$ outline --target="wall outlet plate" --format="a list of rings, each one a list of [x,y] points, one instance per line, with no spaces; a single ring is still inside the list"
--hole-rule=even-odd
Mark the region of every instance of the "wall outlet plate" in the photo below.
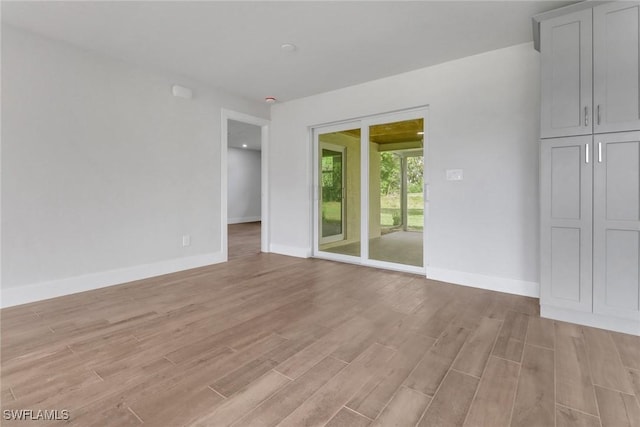
[[[461,169],[447,169],[446,172],[446,180],[449,181],[459,181],[463,180],[463,170]]]

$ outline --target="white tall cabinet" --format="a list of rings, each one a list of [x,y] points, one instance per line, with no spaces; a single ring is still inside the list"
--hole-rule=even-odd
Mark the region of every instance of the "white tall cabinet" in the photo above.
[[[542,20],[540,24],[541,74],[542,81],[540,163],[541,218],[541,312],[543,316],[640,335],[640,2],[619,1],[607,3]]]

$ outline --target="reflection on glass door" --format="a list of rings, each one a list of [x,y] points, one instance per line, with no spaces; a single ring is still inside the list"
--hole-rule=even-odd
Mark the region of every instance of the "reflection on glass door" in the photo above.
[[[423,238],[424,216],[423,176],[424,166],[423,147],[424,119],[412,119],[402,121],[378,124],[369,127],[369,259],[379,261],[423,267]]]
[[[345,187],[344,186],[344,169],[345,147],[336,146],[328,144],[321,144],[321,163],[320,167],[321,193],[321,243],[327,243],[344,240],[344,215],[345,205],[343,202]]]
[[[360,214],[360,196],[360,155],[361,151],[360,128],[318,134],[318,185],[319,189],[318,206],[319,250],[343,255],[360,256]]]

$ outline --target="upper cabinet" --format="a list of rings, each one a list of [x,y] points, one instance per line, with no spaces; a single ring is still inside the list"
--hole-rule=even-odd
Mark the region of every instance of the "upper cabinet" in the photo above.
[[[640,130],[640,4],[636,2],[614,2],[543,20],[540,24],[540,37],[542,80],[541,119],[541,138],[547,138],[635,130]]]
[[[640,69],[639,65],[640,43],[640,5],[634,2],[615,2],[602,5],[593,9],[594,109],[594,133],[603,133],[636,130],[640,129],[640,87],[639,83]]]
[[[592,134],[592,10],[588,9],[551,19],[542,22],[540,35],[542,72],[541,137],[546,138]]]

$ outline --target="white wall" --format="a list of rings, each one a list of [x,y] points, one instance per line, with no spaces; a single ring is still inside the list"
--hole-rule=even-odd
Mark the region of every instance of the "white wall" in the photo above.
[[[259,221],[261,217],[261,151],[241,149],[229,147],[228,152],[228,223],[231,224],[244,222]]]
[[[311,250],[311,182],[310,126],[429,104],[429,120],[426,130],[430,146],[427,161],[430,168],[431,199],[427,233],[428,276],[448,281],[530,295],[538,294],[538,140],[539,118],[539,55],[530,44],[522,44],[339,90],[272,106],[272,139],[270,151],[271,231],[272,250],[302,256]],[[464,169],[464,180],[460,182],[445,181],[445,169]]]
[[[229,95],[181,77],[140,68],[2,25],[2,305],[8,305],[213,262],[221,259],[220,120],[222,107],[261,117],[268,117],[268,111],[263,105]],[[193,88],[195,96],[192,100],[173,97],[170,90],[173,83]],[[191,246],[181,247],[184,234],[191,235]]]

